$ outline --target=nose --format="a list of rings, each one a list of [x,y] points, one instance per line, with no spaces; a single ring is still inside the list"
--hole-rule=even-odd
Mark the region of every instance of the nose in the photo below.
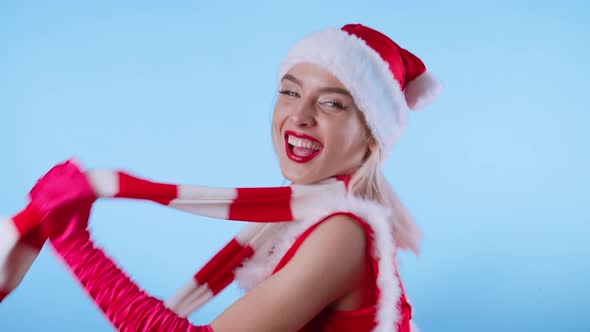
[[[290,121],[298,127],[303,128],[307,128],[312,126],[316,124],[315,117],[315,111],[313,107],[308,103],[302,102],[296,107],[292,111],[290,115]]]

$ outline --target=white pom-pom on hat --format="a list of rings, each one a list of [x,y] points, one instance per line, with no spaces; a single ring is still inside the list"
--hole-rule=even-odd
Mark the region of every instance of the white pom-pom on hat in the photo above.
[[[408,83],[404,92],[408,107],[412,110],[419,110],[427,106],[436,99],[440,92],[441,86],[439,82],[428,72],[424,72],[416,78]]]

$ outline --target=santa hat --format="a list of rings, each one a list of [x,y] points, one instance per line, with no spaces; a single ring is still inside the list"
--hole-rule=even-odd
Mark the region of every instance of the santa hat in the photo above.
[[[311,34],[294,45],[288,52],[279,69],[279,81],[295,65],[303,62],[316,64],[331,72],[350,92],[358,109],[363,112],[367,123],[382,152],[384,160],[407,125],[407,109],[417,110],[427,105],[436,98],[440,90],[440,83],[426,71],[426,67],[420,59],[408,51],[400,47],[384,34],[360,24],[348,24],[339,29],[332,28]]]

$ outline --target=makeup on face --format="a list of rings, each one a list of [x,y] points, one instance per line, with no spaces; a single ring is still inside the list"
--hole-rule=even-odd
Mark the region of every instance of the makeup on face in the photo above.
[[[297,64],[281,80],[278,98],[273,115],[273,127],[275,143],[283,176],[294,183],[299,184],[313,183],[333,176],[352,173],[361,163],[367,149],[365,127],[349,91],[330,73],[315,65],[309,64]]]
[[[286,155],[291,160],[298,163],[305,163],[313,159],[320,153],[323,148],[323,144],[316,139],[308,135],[307,135],[289,130],[286,131],[284,136]]]

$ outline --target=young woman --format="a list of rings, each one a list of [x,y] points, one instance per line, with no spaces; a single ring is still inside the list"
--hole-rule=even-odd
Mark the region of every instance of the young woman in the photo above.
[[[397,248],[418,250],[419,232],[379,169],[406,125],[407,109],[421,108],[438,94],[438,86],[419,59],[379,32],[362,25],[355,24],[311,34],[296,44],[288,53],[279,70],[278,98],[273,113],[272,138],[283,176],[291,182],[296,190],[336,181],[343,184],[344,192],[330,197],[297,202],[305,216],[274,233],[268,245],[243,262],[235,272],[236,280],[249,291],[207,326],[193,326],[170,306],[145,294],[99,249],[94,247],[86,228],[91,206],[97,195],[87,177],[71,162],[59,165],[42,178],[31,192],[31,201],[54,248],[117,329],[124,331],[213,331],[218,332],[245,331],[391,331],[408,332],[412,330],[410,306],[406,299],[397,269],[395,258]],[[268,211],[275,209],[269,202]]]

